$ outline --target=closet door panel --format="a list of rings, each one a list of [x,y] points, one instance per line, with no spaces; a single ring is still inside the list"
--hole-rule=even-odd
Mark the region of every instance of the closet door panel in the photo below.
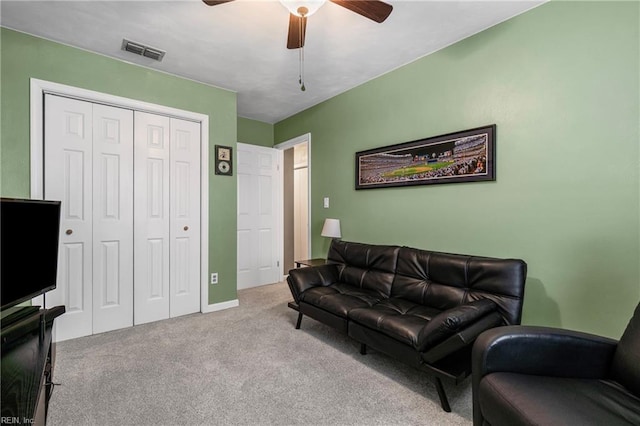
[[[59,341],[92,334],[92,299],[93,295],[92,246],[92,103],[51,95],[45,95],[44,156],[44,199],[61,200],[61,228],[57,284],[57,288],[46,294],[46,306],[65,305],[67,312],[56,321],[56,336]]]
[[[200,124],[194,122],[172,118],[170,122],[171,131],[170,150],[170,192],[171,196],[170,209],[170,254],[170,317],[172,317],[200,311],[200,148]]]
[[[134,325],[169,318],[170,251],[170,199],[169,195],[170,159],[170,118],[136,111],[134,115],[135,124],[134,135],[134,248]]]
[[[133,111],[131,110],[95,104],[93,108],[93,274],[94,291],[93,298],[93,332],[98,333],[126,327],[133,326]]]

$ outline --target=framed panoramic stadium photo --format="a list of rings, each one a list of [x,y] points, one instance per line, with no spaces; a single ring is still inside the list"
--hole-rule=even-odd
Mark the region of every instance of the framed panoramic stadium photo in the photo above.
[[[384,147],[356,152],[356,190],[365,189],[432,184],[487,181],[496,180],[495,165],[495,144],[496,124]]]

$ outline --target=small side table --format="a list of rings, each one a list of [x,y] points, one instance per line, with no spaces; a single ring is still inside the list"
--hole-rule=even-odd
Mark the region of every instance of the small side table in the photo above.
[[[311,267],[314,266],[318,266],[326,264],[326,259],[320,258],[313,258],[315,259],[298,260],[294,261],[296,268],[300,268],[301,266],[302,265]]]

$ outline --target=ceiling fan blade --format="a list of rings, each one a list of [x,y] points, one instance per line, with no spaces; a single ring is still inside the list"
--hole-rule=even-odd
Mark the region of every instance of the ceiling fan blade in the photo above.
[[[288,49],[295,49],[303,47],[305,43],[306,27],[307,21],[307,17],[299,17],[293,14],[290,14],[288,35],[287,46]]]
[[[393,9],[393,6],[384,2],[375,0],[330,0],[330,1],[376,22],[381,23],[388,17]]]
[[[213,6],[229,2],[234,1],[232,0],[203,0],[203,2],[209,6]]]

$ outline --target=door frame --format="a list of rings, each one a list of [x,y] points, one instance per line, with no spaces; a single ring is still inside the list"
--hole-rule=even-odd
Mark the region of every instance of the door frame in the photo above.
[[[35,199],[43,199],[44,195],[43,175],[44,161],[44,94],[51,94],[111,106],[162,115],[200,123],[201,139],[201,189],[200,198],[201,210],[200,281],[201,288],[200,301],[201,312],[209,312],[230,306],[216,306],[208,304],[209,208],[209,161],[209,115],[183,110],[80,88],[43,80],[30,78],[30,198]]]
[[[274,148],[283,152],[288,149],[292,148],[295,146],[307,142],[307,155],[308,183],[308,230],[307,228],[308,236],[308,252],[310,257],[312,257],[312,239],[311,226],[312,212],[311,208],[312,192],[311,178],[312,174],[311,147],[311,134],[310,132],[275,145]],[[281,231],[280,240],[282,241],[284,237],[283,231]],[[282,271],[283,280],[287,278],[282,269]]]

